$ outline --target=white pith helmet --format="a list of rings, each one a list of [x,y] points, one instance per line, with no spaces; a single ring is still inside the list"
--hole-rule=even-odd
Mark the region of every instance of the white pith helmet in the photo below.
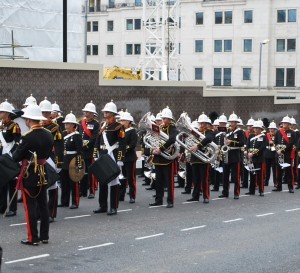
[[[229,117],[228,121],[231,122],[232,121],[239,122],[238,117],[234,112],[229,116]]]
[[[114,103],[112,99],[111,102],[107,103],[103,109],[100,111],[105,112],[110,112],[116,114],[118,114],[117,107],[115,103]]]
[[[0,112],[5,112],[14,114],[13,109],[14,111],[14,109],[13,105],[6,100],[0,104]]]
[[[36,99],[32,96],[32,93],[27,99],[26,97],[25,104],[24,102],[23,106],[33,105],[31,104],[37,104],[37,103]]]
[[[55,101],[52,105],[52,112],[60,113],[63,111],[61,111],[59,106]]]
[[[211,123],[211,120],[207,117],[208,116],[204,114],[204,111],[198,118],[198,123],[203,122],[207,123]]]
[[[163,109],[161,114],[161,118],[164,118],[173,119],[172,111],[170,110],[168,106],[167,107]]]
[[[129,112],[126,111],[124,112],[123,113],[120,117],[119,120],[122,121],[123,120],[133,122],[133,118]]]
[[[158,113],[157,114],[155,118],[156,121],[161,121],[162,120],[161,115],[162,117],[162,113],[160,112]]]
[[[275,122],[273,120],[269,125],[269,127],[267,128],[272,129],[278,129]]]
[[[212,125],[215,126],[219,126],[219,120],[217,119],[215,119]]]
[[[290,119],[292,125],[297,125],[297,123],[294,117],[292,116]]]
[[[48,98],[46,96],[44,100],[40,102],[39,106],[42,112],[52,112],[52,105],[50,101],[46,99]]]
[[[253,126],[253,125],[255,121],[252,117],[247,121],[247,124],[245,125],[249,126]]]
[[[33,104],[32,105],[28,105],[24,110],[24,114],[22,116],[23,118],[27,118],[33,120],[39,121],[48,120],[42,114],[41,108],[37,105]]]
[[[86,104],[85,107],[81,110],[85,112],[90,112],[95,114],[99,114],[96,112],[96,107],[94,103],[91,101],[91,102]]]
[[[72,110],[70,113],[66,115],[65,120],[64,119],[63,123],[71,123],[79,125],[79,124],[76,119],[76,117],[72,112]]]
[[[220,122],[227,123],[227,118],[224,114],[224,113],[218,118],[219,122],[220,124]]]
[[[237,125],[241,126],[245,126],[244,125],[242,120],[239,116]]]
[[[255,120],[252,127],[254,128],[258,128],[263,129],[263,122],[260,120],[256,121]]]
[[[287,123],[291,124],[291,119],[287,116],[289,115],[285,116],[282,120],[281,123]]]
[[[192,122],[191,125],[193,128],[198,129],[199,129],[199,124],[197,120],[196,120]]]

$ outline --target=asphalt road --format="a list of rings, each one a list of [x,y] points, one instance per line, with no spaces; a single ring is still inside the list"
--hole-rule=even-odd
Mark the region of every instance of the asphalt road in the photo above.
[[[293,195],[285,191],[278,193],[271,192],[272,187],[266,187],[264,197],[242,195],[248,190],[242,189],[240,200],[234,200],[232,192],[228,199],[217,199],[218,193],[212,191],[209,205],[201,202],[185,203],[188,196],[179,194],[183,189],[176,189],[174,208],[170,209],[163,207],[149,208],[148,204],[153,201],[153,191],[146,191],[139,178],[136,204],[129,204],[127,195],[125,202],[121,202],[117,216],[95,215],[91,212],[98,206],[97,199],[90,200],[83,198],[78,209],[59,208],[57,220],[50,225],[50,240],[48,245],[26,246],[20,244],[20,240],[26,237],[26,230],[23,207],[20,203],[17,217],[0,219],[0,244],[4,250],[2,272],[103,272],[107,273],[140,272],[154,273],[167,272],[177,273],[202,272],[246,272],[267,273],[300,272],[300,190],[296,190]],[[288,190],[285,184],[283,190]]]

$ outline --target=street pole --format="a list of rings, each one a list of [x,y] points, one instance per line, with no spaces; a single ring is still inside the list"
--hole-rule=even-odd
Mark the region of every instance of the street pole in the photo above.
[[[84,10],[85,14],[84,19],[84,63],[87,63],[87,16],[88,10],[87,12],[88,6],[88,0],[85,1],[85,6]]]
[[[67,62],[67,0],[63,0],[63,62]]]
[[[258,90],[260,93],[261,89],[261,70],[262,56],[262,47],[263,43],[260,43],[260,48],[259,63],[259,83]]]

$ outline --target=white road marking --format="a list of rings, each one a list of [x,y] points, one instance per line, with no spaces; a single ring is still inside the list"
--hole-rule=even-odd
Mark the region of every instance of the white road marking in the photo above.
[[[271,192],[264,192],[265,196],[267,194],[271,194]]]
[[[256,217],[262,217],[272,215],[274,215],[274,213],[265,213],[267,214],[256,215]]]
[[[182,202],[182,204],[186,204],[195,203],[199,203],[199,201],[188,201],[186,202]]]
[[[11,227],[16,226],[26,225],[26,223],[20,223],[18,224],[12,224],[10,225]]]
[[[114,243],[110,242],[111,243],[107,243],[99,245],[91,246],[89,247],[79,248],[78,251],[87,250],[91,249],[98,248],[111,245],[114,245]]]
[[[282,192],[288,192],[290,190],[282,190]]]
[[[223,221],[223,223],[227,223],[239,221],[243,220],[243,218],[239,218],[235,219]]]
[[[243,195],[240,195],[240,197],[249,197],[251,195],[245,195],[247,194]]]
[[[135,238],[135,240],[141,240],[150,238],[164,235],[164,233],[158,233],[160,234],[156,234],[148,236]]]
[[[203,226],[197,226],[189,228],[181,229],[181,231],[187,231],[197,229],[206,227],[206,225],[201,225]]]
[[[79,218],[88,217],[92,215],[80,215],[78,216],[66,217],[63,219],[72,219]]]
[[[294,208],[296,209],[284,210],[287,212],[296,211],[300,210],[300,208]]]
[[[19,262],[31,260],[43,258],[48,257],[51,255],[49,254],[41,254],[43,255],[34,256],[26,258],[15,260],[5,262],[5,264],[10,264]]]
[[[213,201],[217,200],[221,200],[226,199],[225,197],[223,198],[218,198],[210,199]]]
[[[166,207],[166,205],[161,205],[159,206],[149,206],[149,208],[155,208],[162,207]]]
[[[117,211],[118,213],[121,212],[125,212],[132,211],[132,209],[127,209],[123,210],[119,210]]]

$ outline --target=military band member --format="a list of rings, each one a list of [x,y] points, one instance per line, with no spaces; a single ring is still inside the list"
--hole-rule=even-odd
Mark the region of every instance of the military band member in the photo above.
[[[266,135],[267,139],[267,146],[264,155],[266,166],[266,175],[264,184],[265,186],[269,186],[269,182],[271,174],[272,169],[273,181],[275,187],[277,185],[276,168],[276,154],[275,143],[274,143],[277,130],[277,128],[275,123],[274,121],[270,123],[269,128],[268,126],[269,131]]]
[[[76,130],[79,124],[76,120],[76,116],[72,113],[68,114],[63,122],[66,130],[64,132],[64,157],[62,169],[61,174],[61,192],[62,190],[61,198],[61,202],[60,207],[68,207],[70,203],[70,191],[72,194],[72,204],[69,209],[76,209],[79,207],[80,195],[79,181],[72,181],[69,174],[69,168],[71,160],[75,157],[79,169],[83,168],[81,161],[83,147],[81,134]]]
[[[96,180],[92,174],[89,174],[88,169],[91,164],[92,164],[93,160],[93,151],[95,143],[99,130],[99,122],[95,118],[95,114],[97,115],[95,103],[94,105],[91,100],[91,102],[86,104],[82,110],[85,117],[78,123],[80,124],[79,129],[80,134],[81,132],[83,143],[83,158],[85,162],[86,174],[80,182],[80,186],[81,196],[87,197],[88,187],[89,189],[89,194],[88,198],[91,199],[95,198]]]
[[[108,102],[102,110],[105,121],[101,128],[97,137],[94,149],[94,157],[99,156],[96,154],[106,153],[112,157],[117,163],[120,168],[124,165],[124,159],[126,147],[124,127],[120,123],[116,121],[115,116],[118,113],[116,105],[112,102]],[[107,212],[108,215],[116,215],[118,207],[119,201],[119,185],[120,183],[118,177],[109,183],[110,189],[110,209],[108,212],[108,205],[107,207],[108,197],[108,185],[104,183],[99,183],[99,203],[100,207],[92,212],[97,213],[103,213]]]
[[[17,123],[13,121],[14,116],[13,107],[9,102],[5,101],[0,104],[0,154],[7,154],[11,155],[15,150],[19,142],[21,136],[19,127]],[[5,216],[8,217],[15,216],[17,211],[17,194],[12,201],[15,190],[16,184],[16,179],[13,179],[6,185],[0,189],[0,213],[6,213]],[[6,212],[7,209],[7,197],[9,193],[9,199],[11,203],[8,212]]]
[[[209,181],[210,167],[210,163],[203,162],[202,160],[197,157],[192,153],[191,158],[191,163],[193,172],[194,190],[193,188],[192,198],[187,200],[188,202],[193,201],[199,201],[200,195],[200,191],[202,188],[203,196],[203,203],[209,203],[210,193]],[[207,144],[211,143],[214,138],[214,134],[212,130],[207,127],[211,124],[210,120],[204,113],[198,117],[198,122],[200,125],[200,131],[206,138],[200,139],[198,144],[192,147],[191,152],[195,152],[198,150],[203,150]]]
[[[224,175],[222,195],[218,196],[221,198],[225,197],[228,198],[229,196],[229,177],[231,173],[231,182],[234,183],[234,199],[239,199],[240,191],[240,168],[241,154],[240,150],[244,145],[244,133],[237,127],[238,119],[237,115],[233,113],[230,116],[228,120],[230,124],[230,128],[229,128],[225,137],[224,143],[225,147],[229,151],[223,153],[224,157],[224,162],[223,175]]]
[[[51,117],[52,121],[58,124],[60,128],[60,129],[62,133],[65,129],[65,127],[63,123],[64,119],[62,115],[62,111],[61,111],[59,106],[56,102],[52,104],[52,108]]]
[[[295,148],[294,146],[294,151],[295,155],[294,158],[293,171],[294,181],[298,181],[298,152],[296,146]],[[290,120],[291,120],[291,124],[290,129],[294,131],[295,136],[295,147],[300,138],[300,133],[298,129],[297,128],[297,123],[294,117],[291,117]]]
[[[39,242],[48,243],[49,237],[49,211],[47,201],[47,191],[46,187],[47,181],[47,175],[44,168],[47,159],[51,154],[54,142],[51,133],[40,125],[40,120],[47,120],[42,115],[40,108],[36,105],[29,105],[24,111],[23,117],[26,119],[26,125],[31,129],[21,137],[20,143],[13,155],[13,159],[17,162],[22,161],[22,167],[18,181],[18,186],[22,191],[23,200],[26,218],[28,235],[27,239],[21,241],[22,244],[31,245],[38,245]],[[37,215],[38,211],[40,216],[40,233],[38,233],[37,222]]]
[[[136,150],[137,139],[138,139],[136,130],[132,127],[133,119],[130,113],[124,112],[120,117],[119,122],[124,126],[125,130],[126,151],[124,159],[123,174],[125,176],[126,180],[125,179],[121,181],[121,188],[120,193],[121,191],[120,197],[124,200],[125,195],[126,191],[126,181],[129,186],[129,193],[130,199],[129,203],[135,203],[136,197],[136,162],[137,158],[136,154]]]
[[[152,152],[154,156],[152,162],[155,167],[156,181],[156,191],[155,202],[148,205],[153,206],[159,206],[163,204],[164,190],[164,186],[166,182],[168,189],[167,204],[167,208],[172,208],[174,205],[174,160],[170,160],[163,157],[161,154],[163,152],[175,143],[176,139],[177,131],[174,123],[173,122],[173,116],[171,111],[168,107],[163,109],[161,117],[162,119],[162,124],[160,130],[168,135],[168,140],[160,147],[155,147]]]
[[[262,133],[263,129],[263,122],[260,120],[253,123],[253,128],[254,134],[250,134],[248,137],[246,150],[245,152],[248,158],[248,162],[252,162],[254,167],[255,171],[249,171],[250,175],[250,184],[249,191],[246,195],[254,195],[255,193],[256,183],[258,186],[260,196],[264,196],[264,177],[263,177],[265,169],[264,156],[264,152],[266,148],[267,144],[267,139],[264,133]]]
[[[290,128],[291,123],[290,118],[286,115],[281,122],[282,128],[278,130],[275,136],[275,142],[277,154],[277,175],[278,173],[277,180],[278,182],[276,188],[271,191],[282,191],[282,186],[283,174],[284,172],[284,178],[285,182],[288,186],[289,192],[294,194],[294,179],[292,170],[293,162],[295,154],[294,152],[295,138],[296,140],[295,134]],[[286,163],[290,166],[282,166],[281,163]]]
[[[46,98],[42,101],[41,101],[39,105],[41,109],[43,116],[47,119],[41,123],[45,129],[49,130],[53,137],[54,143],[53,150],[50,157],[55,164],[57,168],[61,169],[63,158],[63,142],[62,133],[60,130],[59,125],[51,120],[52,105],[50,101]],[[56,182],[54,185],[48,188],[48,193],[49,199],[48,203],[49,207],[49,215],[50,215],[49,219],[50,223],[53,222],[57,215],[58,197],[58,185]]]

